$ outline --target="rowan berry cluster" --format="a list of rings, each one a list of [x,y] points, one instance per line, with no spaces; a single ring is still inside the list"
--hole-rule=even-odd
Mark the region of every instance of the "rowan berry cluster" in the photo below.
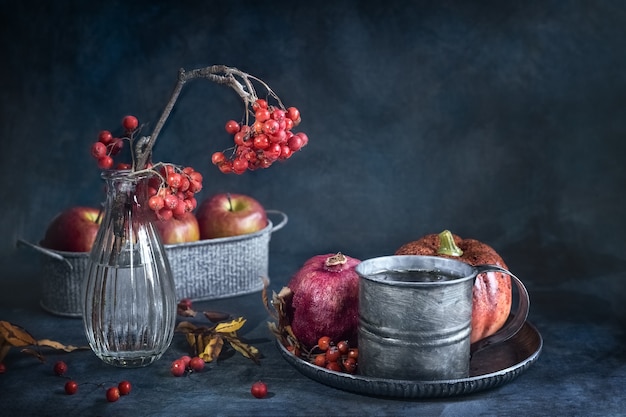
[[[98,167],[104,170],[127,170],[134,175],[153,173],[155,177],[151,180],[149,205],[159,219],[166,220],[172,217],[179,217],[195,209],[197,203],[193,195],[202,189],[202,176],[190,167],[181,168],[169,163],[152,163],[152,149],[175,105],[183,87],[192,80],[202,78],[231,87],[244,102],[244,114],[241,122],[231,120],[226,123],[226,131],[233,136],[234,146],[226,151],[212,153],[211,161],[224,173],[241,174],[248,170],[270,167],[275,161],[288,159],[308,143],[308,137],[305,133],[292,131],[301,121],[300,111],[295,107],[285,107],[279,98],[265,82],[236,68],[218,65],[187,71],[180,69],[177,82],[171,96],[151,134],[140,136],[141,127],[137,118],[131,115],[125,116],[122,121],[123,135],[117,136],[105,129],[99,133],[97,141],[91,145],[91,154],[97,162]],[[131,161],[115,163],[114,158],[120,155],[127,142],[129,144]],[[264,90],[263,99],[257,94],[254,84],[260,84]]]
[[[358,348],[350,346],[348,341],[340,341],[335,343],[327,336],[323,336],[318,340],[318,344],[311,350],[311,362],[316,365],[334,371],[352,374],[356,373],[358,364]]]
[[[151,175],[148,181],[148,205],[154,212],[157,218],[161,220],[166,220],[183,217],[185,213],[193,211],[197,205],[195,196],[202,188],[202,175],[191,167],[182,168],[173,164],[163,163],[153,164],[149,163],[138,172],[147,172]],[[101,131],[98,136],[98,141],[92,144],[91,153],[96,160],[99,168],[106,170],[113,169],[114,163],[113,157],[117,156],[123,149],[126,142],[130,143],[131,155],[140,130],[138,120],[135,116],[129,115],[123,118],[121,123],[124,130],[124,136],[115,138],[110,131],[106,130]],[[118,162],[114,169],[123,170],[132,170],[133,163]]]
[[[118,155],[124,147],[124,140],[132,142],[138,130],[138,118],[129,115],[123,118],[122,123],[126,136],[124,137],[114,137],[110,130],[104,130],[99,133],[98,139],[91,147],[91,156],[96,159],[98,167],[104,170],[112,169],[115,163],[113,157]],[[130,169],[131,165],[127,163],[117,163],[116,169]]]
[[[151,177],[147,184],[149,185],[148,192],[149,198],[148,205],[155,213],[158,219],[163,220],[168,220],[172,218],[182,218],[185,214],[194,210],[198,204],[195,196],[202,188],[202,175],[191,167],[181,168],[171,164],[163,164],[158,171],[160,175]]]
[[[278,160],[286,160],[308,143],[308,136],[302,132],[295,133],[291,130],[301,122],[300,111],[295,106],[284,109],[278,106],[269,105],[266,99],[256,99],[251,105],[255,120],[250,124],[241,124],[234,120],[229,120],[225,126],[226,132],[233,135],[234,149],[229,159],[224,152],[215,152],[212,156],[212,163],[217,166],[224,173],[242,174],[247,170],[255,170],[261,168],[268,168],[274,162]]]

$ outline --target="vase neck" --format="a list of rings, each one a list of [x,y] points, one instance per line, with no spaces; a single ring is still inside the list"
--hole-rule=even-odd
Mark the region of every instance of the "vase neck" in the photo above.
[[[148,197],[148,188],[147,183],[150,176],[146,174],[136,174],[132,171],[122,170],[120,171],[106,171],[102,173],[102,177],[106,182],[107,202],[109,205],[122,203],[127,204],[133,204],[141,208]]]

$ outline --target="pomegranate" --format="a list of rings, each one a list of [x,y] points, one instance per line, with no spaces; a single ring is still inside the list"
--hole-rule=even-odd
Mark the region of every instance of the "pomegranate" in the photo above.
[[[354,268],[361,261],[341,253],[318,255],[308,259],[292,277],[287,286],[293,294],[291,300],[287,302],[287,312],[293,333],[304,346],[313,347],[321,336],[328,336],[334,341],[347,340],[356,344],[358,320],[358,300],[359,278]]]
[[[510,313],[512,301],[511,281],[508,275],[497,272],[481,273],[476,279],[473,290],[472,330],[470,339],[472,343],[494,334],[504,325]],[[493,248],[486,244],[474,239],[464,239],[446,230],[438,234],[430,234],[402,246],[396,251],[395,255],[426,255],[453,258],[471,265],[492,264],[508,269],[503,260]]]

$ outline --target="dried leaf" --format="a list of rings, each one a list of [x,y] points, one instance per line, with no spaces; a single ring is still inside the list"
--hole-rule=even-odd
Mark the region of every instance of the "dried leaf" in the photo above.
[[[242,316],[238,318],[227,322],[219,322],[215,325],[211,327],[197,326],[192,323],[184,321],[179,323],[176,328],[177,331],[185,334],[187,341],[191,347],[195,355],[199,356],[206,362],[211,362],[219,357],[223,349],[224,343],[224,339],[228,340],[230,345],[236,350],[258,363],[258,359],[260,355],[258,349],[241,342],[238,338],[237,331],[242,328],[246,321]],[[210,320],[216,320],[231,316],[224,312],[204,312],[205,317]]]
[[[209,342],[210,338],[206,338],[201,334],[197,334],[199,335],[195,335],[196,344],[195,342],[196,350],[196,355],[200,356],[205,349],[207,343]]]
[[[277,297],[281,299],[282,300],[286,300],[290,299],[293,295],[293,291],[289,287],[285,286],[283,287],[282,287],[280,292],[278,293]]]
[[[243,317],[239,317],[238,319],[225,323],[220,323],[215,327],[215,331],[219,333],[229,333],[238,331],[245,323],[246,321]]]
[[[67,352],[71,352],[77,350],[85,350],[90,348],[86,346],[79,347],[71,345],[65,345],[59,342],[48,339],[35,340],[33,336],[20,326],[4,321],[0,321],[0,362],[5,358],[11,347],[23,347],[20,352],[34,356],[41,361],[45,360],[44,355],[36,348],[43,347],[50,348]]]
[[[307,352],[304,346],[300,344],[297,338],[293,332],[290,324],[290,320],[287,311],[293,296],[293,291],[288,287],[283,287],[279,293],[277,294],[273,291],[271,304],[275,311],[270,315],[278,322],[276,323],[268,322],[268,327],[270,331],[282,345],[295,352]],[[264,294],[264,303],[267,303],[266,294]]]
[[[290,324],[289,319],[287,312],[287,306],[293,296],[293,293],[291,289],[287,287],[283,287],[279,293],[273,295],[273,305],[277,313],[279,323],[277,327],[282,328]]]
[[[35,345],[36,341],[26,330],[18,326],[8,322],[4,321],[0,321],[0,340],[3,339],[11,345],[11,346],[20,347],[31,345]]]
[[[206,311],[202,314],[208,319],[212,322],[215,323],[229,319],[232,316],[228,313],[215,311]]]
[[[276,325],[276,323],[272,322],[267,322],[269,330],[273,333],[273,334],[278,335],[278,333],[280,333]]]
[[[219,356],[222,350],[224,343],[222,337],[216,335],[211,337],[204,337],[205,346],[202,352],[198,355],[206,362],[211,362]]]
[[[40,352],[30,348],[25,348],[20,351],[23,353],[28,354],[34,356],[42,362],[45,362],[45,358],[44,357]]]
[[[289,325],[288,325],[283,328],[285,332],[286,332],[288,336],[294,339],[297,339],[295,335],[292,330],[292,327]]]
[[[43,347],[49,347],[58,350],[62,350],[66,352],[71,352],[75,350],[86,350],[91,348],[88,346],[83,346],[79,347],[71,345],[65,345],[59,342],[54,341],[47,339],[44,339],[37,341],[37,345]]]
[[[0,362],[2,362],[12,346],[7,342],[3,341],[2,342],[0,345]],[[1,336],[0,339],[2,339]]]
[[[177,326],[175,330],[179,332],[186,333],[190,333],[196,330],[197,326],[187,321],[181,321]]]
[[[267,292],[269,285],[269,281],[266,277],[263,280],[264,285],[262,291],[262,296],[263,304],[270,316],[276,320],[278,320],[278,317],[276,313],[275,309],[271,308],[270,302],[268,297]],[[275,297],[275,293],[273,293],[273,298]]]
[[[186,335],[186,339],[190,346],[194,352],[198,352],[198,350],[196,347],[196,335],[195,335],[191,333],[187,333]]]
[[[240,352],[243,356],[248,358],[252,360],[256,363],[259,364],[260,353],[258,349],[253,346],[247,344],[243,342],[237,338],[231,338],[227,338],[229,343],[236,351]]]
[[[297,341],[292,335],[292,333],[290,326],[287,331],[284,327],[282,330],[277,327],[275,323],[271,322],[268,322],[268,327],[271,333],[285,346],[289,346],[291,345],[300,347]]]

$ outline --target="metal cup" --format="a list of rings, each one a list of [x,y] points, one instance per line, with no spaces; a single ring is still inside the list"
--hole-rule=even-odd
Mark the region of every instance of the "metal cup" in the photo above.
[[[473,266],[456,260],[441,257],[414,255],[394,255],[363,260],[355,269],[359,276],[359,322],[358,337],[360,373],[367,376],[393,379],[426,381],[468,378],[470,358],[472,353],[491,344],[504,341],[516,334],[525,322],[529,307],[528,293],[522,282],[509,271],[494,265]],[[477,274],[493,271],[509,274],[518,287],[519,303],[516,314],[494,335],[470,345],[473,285]]]

